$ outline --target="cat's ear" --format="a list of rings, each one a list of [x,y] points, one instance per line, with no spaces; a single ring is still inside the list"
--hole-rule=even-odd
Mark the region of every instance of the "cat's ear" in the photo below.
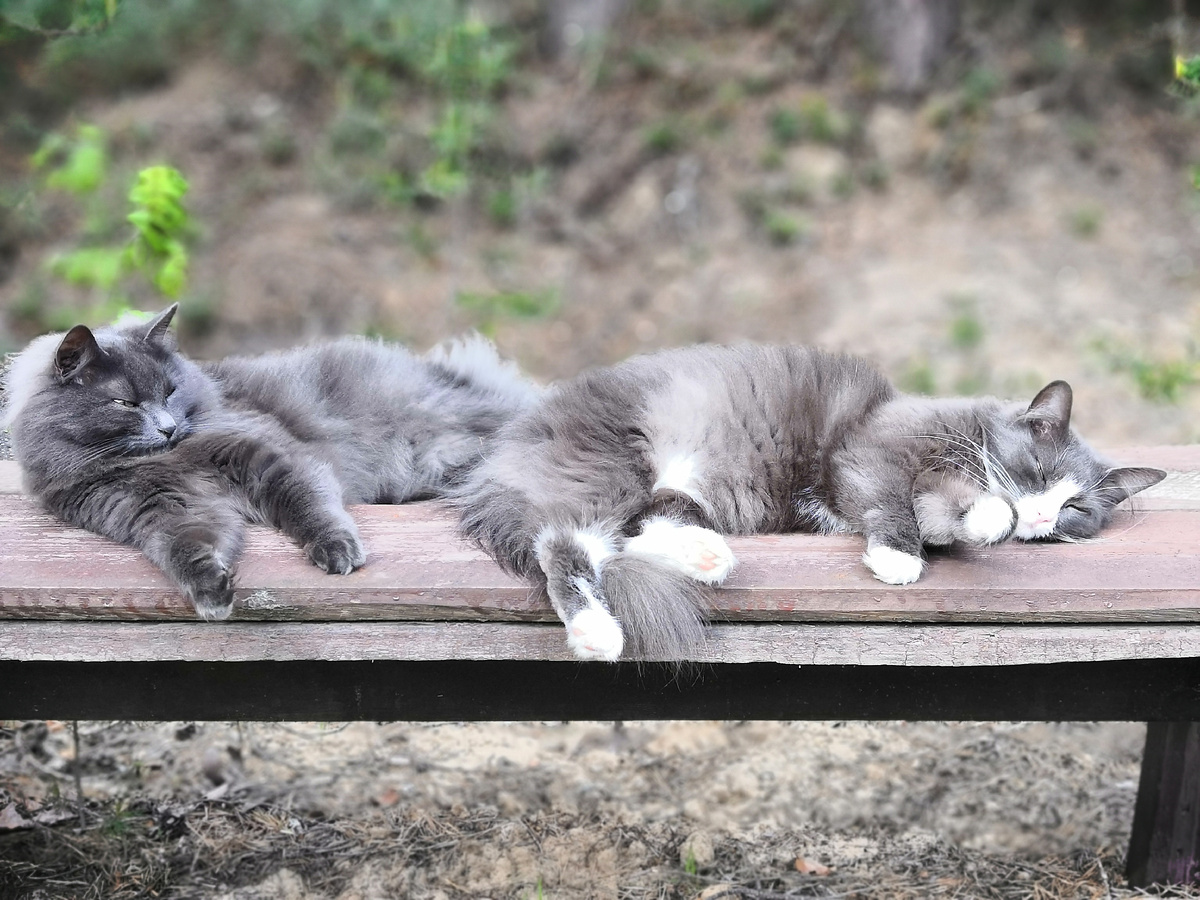
[[[54,358],[55,372],[63,383],[70,381],[81,371],[97,359],[102,353],[91,331],[85,325],[76,325],[67,332],[56,349]]]
[[[1162,481],[1167,473],[1161,469],[1146,467],[1121,467],[1110,470],[1098,484],[1097,488],[1113,507],[1125,499]]]
[[[178,309],[178,304],[176,303],[157,315],[149,325],[143,339],[144,343],[162,343],[174,316]]]
[[[1069,384],[1061,380],[1055,380],[1039,391],[1026,412],[1021,416],[1020,421],[1028,424],[1036,437],[1051,440],[1058,444],[1068,436],[1073,394]]]

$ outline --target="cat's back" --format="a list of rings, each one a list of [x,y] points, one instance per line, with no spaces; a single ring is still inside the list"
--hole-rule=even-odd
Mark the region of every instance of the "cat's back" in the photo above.
[[[648,366],[661,374],[645,394],[644,413],[647,423],[656,430],[705,429],[713,440],[712,429],[715,423],[727,423],[731,428],[762,429],[779,439],[788,434],[813,438],[858,420],[896,394],[884,376],[860,358],[800,345],[745,344],[728,346],[704,345],[668,351],[631,362],[633,371]]]
[[[497,405],[520,408],[532,403],[538,393],[534,385],[520,375],[515,366],[500,359],[493,346],[485,339],[473,336],[444,343],[421,356],[400,345],[362,337],[347,337],[314,345],[258,356],[231,357],[208,365],[228,400],[266,410],[303,407],[350,415],[360,412],[403,405],[412,409],[427,407],[450,413],[450,396],[477,395]]]

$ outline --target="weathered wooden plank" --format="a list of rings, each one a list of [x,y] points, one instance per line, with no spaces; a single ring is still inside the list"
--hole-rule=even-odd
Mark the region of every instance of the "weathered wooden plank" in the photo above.
[[[876,621],[1009,622],[1200,621],[1200,516],[1187,511],[1163,510],[1126,517],[1099,542],[1083,544],[1009,544],[983,551],[963,550],[935,558],[919,583],[897,588],[877,582],[860,562],[861,542],[858,538],[803,535],[757,536],[730,540],[740,562],[725,587],[712,593],[714,617],[732,621]],[[246,620],[415,620],[479,619],[521,621],[554,621],[552,610],[526,584],[506,576],[486,556],[456,539],[452,518],[436,503],[367,507],[353,509],[371,558],[363,569],[348,576],[326,576],[316,571],[284,537],[267,529],[253,529],[239,573],[235,618]],[[0,497],[0,619],[192,619],[195,615],[164,577],[137,552],[51,520],[23,497]]]
[[[375,660],[523,660],[572,661],[561,626],[521,623],[324,623],[317,629],[306,623],[205,623],[50,622],[31,621],[0,629],[0,660],[107,663],[115,661],[242,662],[260,659],[346,661]],[[993,625],[742,624],[712,626],[705,645],[688,659],[704,664],[773,662],[791,665],[843,665],[939,667],[1025,665],[1131,659],[1200,657],[1200,628],[1183,625]]]
[[[0,494],[4,494],[21,493],[20,473],[18,465],[14,462],[9,460],[0,460]]]

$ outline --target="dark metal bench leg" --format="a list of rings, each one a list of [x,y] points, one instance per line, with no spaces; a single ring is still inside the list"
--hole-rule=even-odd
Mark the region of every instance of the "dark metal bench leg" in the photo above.
[[[1149,722],[1127,863],[1127,878],[1133,887],[1143,887],[1153,884],[1181,884],[1200,883],[1200,722]]]

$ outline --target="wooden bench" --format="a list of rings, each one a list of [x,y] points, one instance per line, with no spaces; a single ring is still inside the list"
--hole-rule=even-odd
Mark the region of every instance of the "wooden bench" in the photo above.
[[[614,665],[573,661],[551,608],[455,536],[452,518],[436,503],[354,509],[371,559],[362,570],[344,578],[319,574],[285,538],[265,530],[254,530],[241,565],[234,618],[218,625],[197,621],[181,596],[138,553],[53,521],[20,493],[15,464],[0,461],[0,718],[266,720],[855,719],[964,720],[1129,720],[1150,722],[1129,857],[1132,883],[1200,881],[1200,737],[1200,642],[1200,446],[1133,449],[1112,454],[1122,462],[1158,465],[1173,473],[1092,544],[1012,545],[939,555],[919,583],[899,588],[882,585],[861,565],[859,539],[800,535],[732,539],[740,564],[724,589],[715,593],[715,620],[708,644],[689,667],[643,660]]]

